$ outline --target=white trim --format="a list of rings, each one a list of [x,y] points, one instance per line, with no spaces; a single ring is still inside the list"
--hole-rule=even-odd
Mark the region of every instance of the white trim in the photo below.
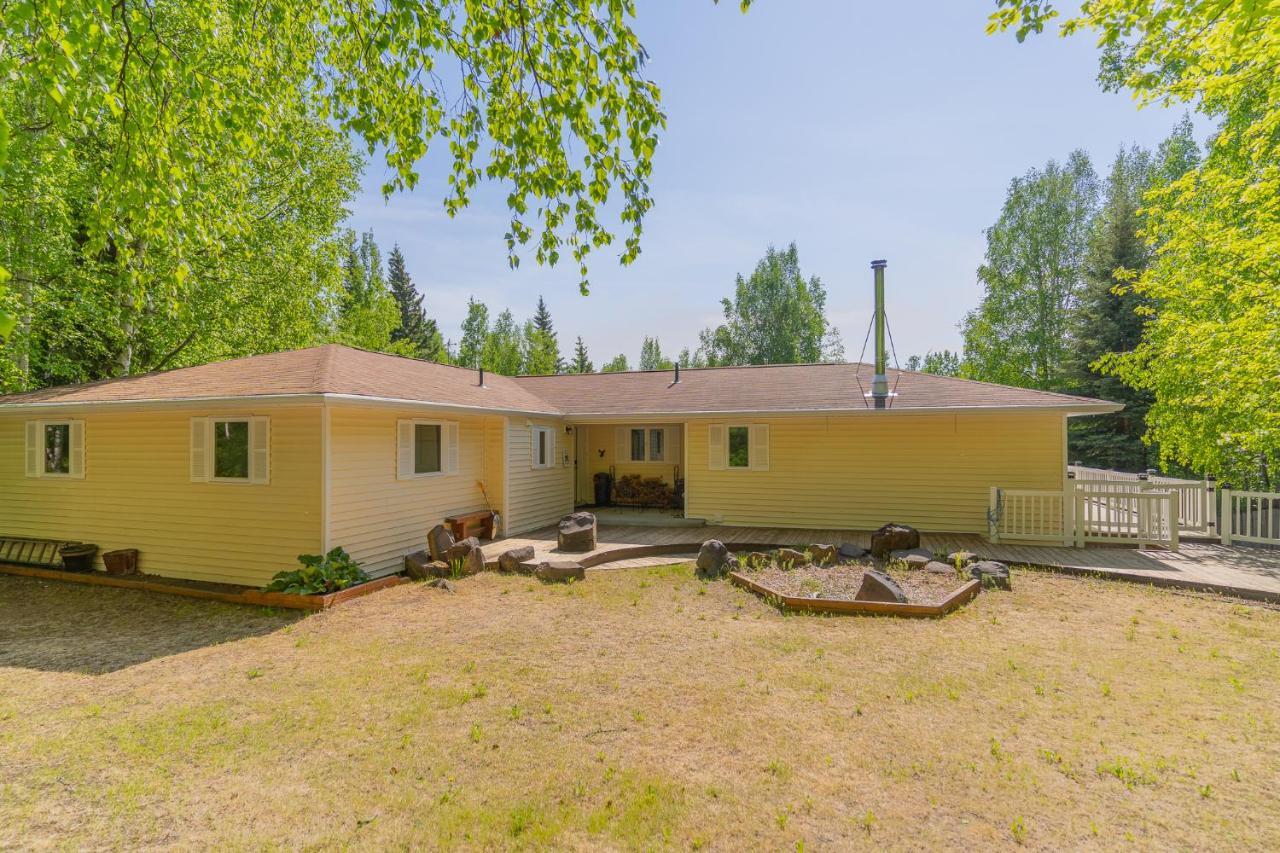
[[[458,433],[458,423],[454,421],[419,419],[398,419],[397,424],[397,480],[409,480],[451,476],[457,473],[457,447],[450,448],[450,443],[457,444],[459,440]],[[408,469],[416,469],[416,426],[435,426],[439,428],[440,471],[420,472]],[[402,441],[402,430],[406,425],[414,428],[410,443],[410,451],[413,455],[407,467],[403,458],[404,448]]]
[[[502,535],[508,535],[511,516],[509,512],[510,504],[510,475],[511,463],[509,445],[511,424],[509,417],[503,417],[501,422],[502,436],[502,472],[503,480],[502,503],[502,522],[503,528]]]
[[[544,470],[557,467],[555,427],[546,425],[530,424],[529,428],[530,450],[530,466],[532,470]],[[538,436],[541,432],[548,436],[546,447],[546,462],[538,462]]]
[[[85,478],[87,455],[85,422],[80,419],[56,418],[52,419],[29,420],[24,423],[23,464],[25,477],[33,479],[80,480]],[[45,467],[47,459],[46,446],[47,427],[67,426],[67,446],[65,450],[68,469],[66,473],[47,471]]]
[[[92,401],[49,401],[26,403],[0,403],[0,412],[76,408],[178,407],[262,403],[304,405],[325,403],[417,408],[443,412],[483,412],[491,414],[554,418],[563,418],[572,422],[617,423],[667,423],[689,417],[762,417],[811,416],[821,414],[845,414],[869,416],[889,416],[936,413],[1015,413],[1064,412],[1069,416],[1110,413],[1124,409],[1122,404],[1102,402],[1053,405],[1024,405],[897,407],[881,410],[864,407],[823,407],[804,409],[771,410],[767,409],[745,410],[720,409],[624,413],[610,412],[564,412],[557,410],[535,410],[443,403],[407,399],[331,393],[300,393],[296,394],[255,395]]]
[[[271,451],[270,418],[266,416],[229,413],[205,416],[191,419],[191,428],[194,434],[197,422],[203,422],[204,464],[204,477],[197,477],[192,455],[195,451],[194,436],[189,444],[189,474],[193,482],[214,483],[228,485],[268,485],[270,481],[270,463]],[[247,427],[247,477],[218,477],[215,473],[216,462],[214,428],[214,423],[245,423]],[[264,449],[263,474],[259,477],[255,476],[255,432],[263,431]]]

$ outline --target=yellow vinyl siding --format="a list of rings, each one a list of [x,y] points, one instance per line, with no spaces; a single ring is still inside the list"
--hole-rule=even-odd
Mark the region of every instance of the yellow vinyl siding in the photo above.
[[[586,434],[586,460],[580,460],[580,464],[585,464],[588,474],[582,484],[586,490],[582,497],[588,500],[594,500],[592,476],[599,472],[609,472],[612,466],[616,479],[633,474],[646,478],[657,477],[674,487],[677,469],[683,465],[682,425],[678,423],[662,424],[609,425],[595,424],[576,427]],[[620,427],[627,430],[634,428],[666,428],[667,445],[663,462],[632,462],[628,457],[618,460],[616,430]],[[604,451],[603,458],[599,451]]]
[[[98,544],[103,551],[137,547],[141,572],[170,577],[261,586],[279,571],[295,567],[298,554],[318,552],[322,544],[321,499],[321,423],[319,407],[246,406],[123,411],[85,409],[73,416],[85,423],[85,477],[81,480],[25,478],[24,473],[24,422],[42,416],[13,413],[0,414],[0,534],[76,540]],[[191,482],[190,418],[217,415],[260,415],[270,417],[269,484]]]
[[[563,420],[512,418],[507,418],[507,504],[506,533],[513,534],[528,531],[554,523],[573,510],[574,472],[571,462],[573,433],[566,433]],[[555,451],[551,468],[539,469],[532,468],[531,445],[531,429],[533,425],[550,427],[555,440]],[[565,464],[566,454],[571,463]]]
[[[330,407],[329,459],[329,540],[332,546],[341,546],[369,573],[376,576],[401,571],[405,554],[425,548],[428,530],[450,515],[488,509],[478,482],[485,478],[487,488],[495,474],[500,482],[500,472],[487,457],[489,432],[500,429],[501,418],[423,414],[422,410],[412,411],[346,405]],[[458,423],[458,473],[397,480],[397,421],[426,417]],[[490,488],[497,509],[501,497]]]
[[[1062,414],[900,414],[817,417],[729,419],[698,419],[688,423],[687,515],[739,525],[873,529],[891,520],[934,531],[985,532],[989,487],[1060,490],[1063,482],[1063,437]],[[768,424],[770,437],[769,471],[709,470],[707,452],[708,424],[734,425]]]

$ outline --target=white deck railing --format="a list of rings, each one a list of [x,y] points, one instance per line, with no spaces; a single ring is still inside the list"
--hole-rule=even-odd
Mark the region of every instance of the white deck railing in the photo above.
[[[992,541],[1084,546],[1088,543],[1102,542],[1160,546],[1175,551],[1179,545],[1176,493],[1171,490],[1157,490],[1127,482],[1073,481],[1069,492],[991,488],[988,513],[989,535]]]
[[[1221,493],[1221,539],[1224,545],[1240,542],[1273,545],[1280,545],[1280,493],[1251,492],[1223,489]]]
[[[1177,494],[1178,526],[1182,534],[1194,534],[1209,535],[1215,533],[1217,512],[1216,488],[1213,481],[1182,479],[1153,474],[1145,475],[1072,465],[1067,468],[1076,482],[1103,482],[1130,485],[1134,491],[1172,491]]]
[[[1090,542],[1118,542],[1160,546],[1173,550],[1178,550],[1179,528],[1175,491],[1149,488],[1135,489],[1128,482],[1075,481],[1073,501],[1075,543],[1079,548]]]
[[[1007,490],[992,486],[990,498],[989,519],[990,531],[993,541],[1011,541],[1062,544],[1070,539],[1065,527],[1064,497],[1062,491],[1032,490]]]

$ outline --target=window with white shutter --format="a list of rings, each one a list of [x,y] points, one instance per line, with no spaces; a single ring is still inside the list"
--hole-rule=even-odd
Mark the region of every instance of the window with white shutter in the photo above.
[[[721,424],[710,424],[708,428],[708,463],[710,470],[724,470],[727,464],[726,441],[726,427]]]
[[[536,469],[544,469],[553,467],[555,459],[555,431],[552,427],[534,425],[530,427],[531,455],[531,468]]]
[[[54,421],[28,421],[25,425],[24,469],[26,477],[45,478],[67,478],[80,479],[85,476],[85,425],[83,421],[73,420]]]
[[[190,422],[190,476],[192,481],[260,485],[270,483],[270,431],[269,418],[265,416],[215,416],[192,418]]]
[[[459,431],[457,422],[412,419],[397,421],[397,479],[413,479],[457,473],[458,468],[459,444]]]
[[[749,466],[752,471],[768,471],[770,462],[769,428],[768,424],[752,424],[749,429]]]

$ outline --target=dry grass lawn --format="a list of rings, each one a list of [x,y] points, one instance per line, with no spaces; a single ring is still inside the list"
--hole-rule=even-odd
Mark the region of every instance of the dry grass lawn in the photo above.
[[[773,849],[1000,847],[1280,848],[1280,613],[1264,608],[1107,582],[1016,571],[1013,594],[988,593],[942,621],[786,616],[728,583],[699,583],[687,566],[591,573],[585,583],[553,587],[491,573],[460,581],[457,595],[408,584],[311,617],[0,576],[0,848],[15,847],[470,847]]]

